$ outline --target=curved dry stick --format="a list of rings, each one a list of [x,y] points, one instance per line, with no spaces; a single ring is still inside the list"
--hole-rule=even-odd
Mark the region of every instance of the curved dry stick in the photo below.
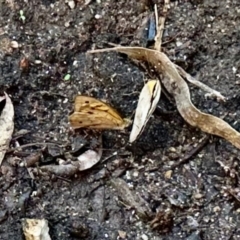
[[[138,60],[144,61],[150,63],[157,73],[163,76],[162,81],[163,84],[169,93],[172,94],[176,102],[177,108],[182,117],[191,125],[195,127],[199,127],[203,131],[207,133],[219,136],[229,141],[236,147],[240,149],[240,133],[235,130],[226,122],[219,118],[209,114],[203,113],[195,107],[192,103],[190,98],[190,94],[188,86],[184,80],[179,74],[175,66],[171,61],[164,53],[149,49],[138,47],[117,47],[113,48],[89,51],[89,53],[93,53],[111,51],[115,51],[126,54],[131,58]]]
[[[175,64],[176,69],[177,69],[179,74],[183,77],[189,82],[196,86],[204,91],[208,92],[205,96],[215,97],[219,100],[223,101],[224,103],[226,100],[226,98],[219,92],[213,89],[201,82],[197,80],[189,74],[182,68],[179,66]]]

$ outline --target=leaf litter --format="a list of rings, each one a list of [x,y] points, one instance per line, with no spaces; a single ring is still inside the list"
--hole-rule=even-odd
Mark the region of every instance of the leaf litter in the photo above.
[[[232,143],[235,147],[240,148],[240,134],[227,123],[223,120],[210,114],[207,114],[202,112],[194,106],[191,100],[189,88],[184,79],[196,86],[208,92],[208,94],[215,97],[220,100],[225,101],[226,99],[221,93],[196,80],[179,66],[174,64],[161,50],[161,44],[166,14],[169,8],[169,1],[165,0],[163,15],[158,20],[157,9],[155,8],[157,28],[157,33],[155,38],[154,49],[150,49],[141,47],[131,47],[117,46],[112,48],[93,50],[87,52],[90,53],[95,53],[113,51],[125,54],[133,60],[141,61],[150,65],[159,76],[158,88],[154,89],[150,89],[146,94],[146,88],[149,88],[148,83],[144,86],[140,95],[138,104],[129,141],[132,142],[136,140],[143,131],[159,100],[161,91],[160,81],[167,91],[174,97],[178,111],[184,119],[187,122],[191,125],[199,128],[204,132],[221,137]],[[100,161],[102,155],[102,151],[88,150],[78,157],[78,161],[72,164],[65,164],[57,166],[43,166],[42,169],[48,168],[49,171],[60,175],[64,174],[71,175],[78,171],[82,171],[90,168]],[[148,110],[145,109],[145,103],[149,105]]]
[[[14,128],[14,110],[12,102],[10,98],[7,94],[8,93],[4,93],[5,95],[1,97],[0,98],[0,103],[3,103],[4,105],[2,112],[0,112],[0,166],[2,162],[9,147],[9,146],[12,136]]]
[[[69,177],[70,177],[79,172],[89,169],[95,165],[101,160],[102,154],[102,137],[100,132],[94,132],[91,137],[89,134],[85,137],[88,138],[92,138],[92,139],[93,143],[89,146],[82,149],[83,148],[79,149],[82,150],[80,154],[78,151],[75,151],[75,147],[76,143],[73,145],[73,149],[70,153],[71,158],[76,155],[77,155],[77,159],[72,159],[66,160],[66,161],[60,158],[57,159],[59,164],[57,165],[47,165],[39,167],[40,173],[43,172],[47,172],[52,173],[58,176]],[[94,138],[97,142],[93,141]],[[77,138],[81,141],[82,143],[81,139]],[[38,170],[34,171],[37,172]]]
[[[167,56],[167,55],[162,52],[145,48],[139,47],[127,47],[119,46],[117,47],[104,49],[94,50],[89,51],[88,53],[98,53],[103,52],[114,51],[125,54],[132,59],[149,63],[152,67],[159,75],[162,83],[169,93],[174,97],[178,111],[184,119],[187,122],[191,125],[199,128],[204,132],[211,134],[216,135],[225,139],[230,142],[236,147],[240,150],[240,133],[231,127],[228,123],[221,119],[210,114],[203,113],[193,105],[191,101],[189,88],[187,84],[180,74],[175,66]],[[222,96],[219,93],[208,88],[211,94],[217,97]]]
[[[219,92],[211,88],[195,79],[182,68],[171,61],[166,54],[161,51],[162,37],[167,13],[170,8],[170,0],[165,0],[161,16],[158,17],[157,7],[155,4],[154,6],[157,29],[153,49],[150,49],[142,47],[128,47],[112,44],[110,44],[116,47],[111,48],[92,50],[86,53],[99,53],[113,51],[125,54],[134,61],[140,61],[149,64],[158,75],[160,81],[168,92],[173,96],[178,110],[183,119],[192,126],[200,128],[204,132],[218,136],[223,138],[231,143],[240,150],[240,133],[231,127],[228,123],[221,119],[210,114],[203,113],[192,104],[189,88],[184,78],[189,82],[207,92],[211,96],[216,98],[222,101],[226,101],[226,98]],[[158,91],[162,91],[160,87]],[[131,143],[131,136],[130,141]]]

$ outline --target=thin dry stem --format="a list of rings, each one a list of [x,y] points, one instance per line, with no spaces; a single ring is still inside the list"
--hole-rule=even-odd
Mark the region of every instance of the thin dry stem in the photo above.
[[[164,29],[165,22],[168,10],[170,9],[170,2],[169,0],[165,0],[164,3],[162,14],[162,15],[163,16],[159,17],[157,27],[157,33],[154,40],[155,40],[154,49],[158,51],[161,51],[162,39],[162,37]],[[156,12],[157,12],[156,8],[156,4],[155,7],[155,16],[157,16]],[[157,21],[156,22],[157,24]]]
[[[189,74],[183,69],[179,66],[175,64],[175,66],[178,71],[182,77],[183,77],[189,82],[205,91],[209,93],[210,96],[215,97],[219,100],[223,101],[224,103],[226,100],[226,98],[219,92],[213,89],[201,82],[196,79]]]

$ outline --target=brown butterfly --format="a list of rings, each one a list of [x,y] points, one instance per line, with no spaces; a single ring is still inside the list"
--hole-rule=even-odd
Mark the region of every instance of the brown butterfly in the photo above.
[[[74,113],[69,116],[69,120],[71,127],[75,128],[80,128],[103,129],[112,129],[121,130],[128,126],[132,122],[128,119],[122,118],[118,112],[110,106],[103,102],[95,98],[86,96],[78,95],[75,99],[74,109]]]

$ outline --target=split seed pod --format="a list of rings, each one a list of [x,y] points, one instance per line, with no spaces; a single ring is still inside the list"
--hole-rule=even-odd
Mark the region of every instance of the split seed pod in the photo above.
[[[138,103],[134,119],[132,130],[130,136],[129,142],[131,143],[133,142],[140,136],[144,129],[149,119],[156,108],[158,102],[160,98],[161,90],[161,86],[159,80],[149,80],[144,86],[140,94]]]

